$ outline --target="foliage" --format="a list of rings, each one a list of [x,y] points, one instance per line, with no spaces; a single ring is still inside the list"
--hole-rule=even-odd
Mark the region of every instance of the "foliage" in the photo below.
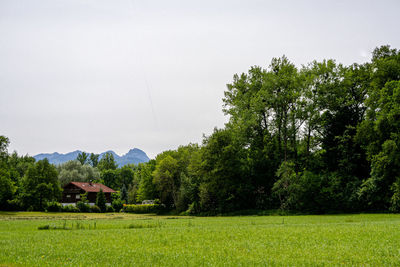
[[[8,201],[12,200],[13,197],[16,190],[16,187],[14,186],[14,182],[11,179],[9,174],[6,169],[1,169],[0,167],[0,210],[4,210],[8,209],[9,205]]]
[[[10,142],[8,138],[6,136],[0,135],[0,161],[4,161],[8,156],[8,151],[7,149]]]
[[[89,201],[87,199],[87,192],[84,194],[79,195],[81,196],[80,201],[79,200],[76,204],[77,209],[78,208],[80,212],[90,212],[90,208]]]
[[[80,212],[80,210],[74,205],[63,205],[61,211],[64,212]]]
[[[22,179],[29,167],[33,165],[35,163],[35,159],[34,158],[27,155],[23,156],[19,156],[15,151],[8,156],[7,161],[7,165],[9,165],[3,169],[8,169],[10,176],[10,177],[15,184],[15,185],[19,186],[20,183]]]
[[[100,189],[100,190],[97,194],[96,201],[96,205],[100,208],[101,212],[105,212],[106,210],[106,200],[105,195],[102,189]]]
[[[115,212],[119,212],[123,207],[123,203],[124,204],[121,199],[114,199],[112,202],[112,206]]]
[[[82,153],[79,153],[76,159],[78,161],[82,164],[80,165],[84,165],[88,163],[89,161],[89,154],[84,152],[80,152]]]
[[[275,183],[272,189],[273,192],[278,195],[281,204],[280,205],[281,209],[286,210],[294,210],[298,207],[296,206],[299,202],[299,193],[297,193],[301,190],[300,186],[298,173],[296,175],[295,168],[295,163],[288,161],[284,161],[278,170],[276,175],[278,179]]]
[[[77,161],[68,161],[68,162],[61,164],[57,166],[58,175],[60,183],[63,186],[73,181],[75,182],[79,182],[100,181],[100,172],[95,168],[87,164],[83,165]]]
[[[94,206],[90,206],[90,211],[94,213],[106,212],[106,208],[104,208],[104,212],[98,205],[92,205]]]
[[[86,202],[84,202],[80,201],[76,203],[76,205],[77,209],[81,212],[90,212],[90,205]]]
[[[105,185],[113,189],[115,188],[119,188],[118,184],[119,185],[120,184],[119,179],[118,172],[115,170],[103,170],[101,173],[101,179]]]
[[[129,186],[128,193],[128,202],[129,204],[136,203],[137,203],[136,198],[137,200],[138,185],[136,181],[132,181],[134,182]]]
[[[46,211],[49,212],[58,212],[62,211],[62,205],[59,203],[55,201],[53,201],[48,203],[47,204]]]
[[[298,69],[286,56],[273,58],[268,67],[252,66],[247,73],[236,74],[224,92],[223,111],[229,118],[224,127],[213,131],[209,136],[204,136],[202,144],[191,144],[163,152],[147,163],[118,167],[112,153],[106,153],[99,161],[99,155],[82,153],[77,158],[82,162],[74,161],[57,167],[59,180],[62,185],[71,181],[86,181],[95,180],[115,189],[121,189],[118,201],[113,197],[113,208],[117,211],[122,203],[140,203],[145,200],[159,199],[166,208],[178,214],[220,214],[245,210],[257,210],[280,209],[284,211],[315,213],[381,211],[400,212],[400,51],[389,46],[375,48],[370,62],[345,66],[333,60],[314,61]],[[57,200],[60,192],[53,166],[43,162],[36,163],[32,157],[7,153],[8,138],[0,135],[0,209],[43,209],[45,202]],[[104,212],[105,206],[99,205]],[[141,204],[139,209],[146,209]]]
[[[57,200],[61,194],[61,189],[58,181],[56,168],[49,163],[47,159],[45,159],[40,161],[29,167],[26,173],[21,182],[20,192],[18,197],[21,202],[23,207],[31,207],[35,210],[43,210],[46,202]]]
[[[108,152],[104,154],[100,160],[97,166],[100,171],[111,170],[116,170],[118,166],[116,162],[112,153]]]
[[[117,187],[115,188],[121,188],[125,186],[125,190],[129,184],[132,183],[133,177],[134,179],[134,174],[135,174],[133,170],[130,166],[126,165],[118,169],[117,173],[118,177],[118,182],[116,185]]]
[[[89,159],[89,161],[92,166],[92,167],[96,168],[99,162],[99,156],[101,155],[97,154],[91,153]]]
[[[205,140],[205,144],[201,152],[203,161],[201,169],[201,173],[203,180],[199,187],[199,203],[202,211],[214,211],[218,213],[238,209],[244,209],[252,205],[252,192],[254,191],[249,179],[245,175],[246,171],[246,152],[242,148],[239,141],[235,138],[231,131],[227,129],[223,130],[219,130],[215,129],[213,134]]]
[[[125,186],[125,184],[123,184],[121,191],[121,196],[120,194],[121,201],[125,204],[127,204],[128,200],[128,194],[127,190]]]
[[[124,205],[123,208],[123,212],[132,213],[144,214],[151,213],[155,213],[159,212],[162,208],[162,206],[158,204],[142,204],[138,205],[132,204],[128,204],[130,205]]]
[[[138,193],[138,200],[142,200],[158,198],[169,208],[176,208],[177,211],[183,211],[187,209],[189,204],[199,199],[197,195],[199,183],[198,178],[198,173],[195,169],[194,164],[200,149],[198,145],[192,144],[185,146],[181,146],[176,150],[165,151],[156,157],[153,175],[153,182],[156,186],[156,193],[148,184],[146,194],[140,195]],[[144,178],[140,180],[139,189],[144,187],[140,187],[144,183],[150,181],[146,179],[147,174],[145,173]],[[152,165],[146,165],[143,171],[146,171],[146,167],[152,168]]]
[[[106,212],[112,212],[110,213],[115,212],[115,208],[114,210],[113,206],[108,206],[107,204],[106,208]]]
[[[160,192],[160,196],[163,202],[163,203],[167,203],[170,205],[176,205],[178,199],[179,181],[178,164],[177,160],[170,155],[166,155],[166,156],[159,160],[159,161],[154,172],[154,181],[157,187]]]

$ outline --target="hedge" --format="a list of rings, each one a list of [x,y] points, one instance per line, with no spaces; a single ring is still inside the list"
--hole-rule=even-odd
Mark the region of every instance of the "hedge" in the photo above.
[[[59,203],[54,201],[52,202],[47,203],[46,211],[49,212],[58,212],[62,211],[62,205]]]
[[[125,203],[122,210],[123,212],[134,213],[141,213],[139,214],[148,213],[156,213],[160,211],[162,207],[162,205],[158,204],[145,204],[137,205],[133,204],[125,205]]]

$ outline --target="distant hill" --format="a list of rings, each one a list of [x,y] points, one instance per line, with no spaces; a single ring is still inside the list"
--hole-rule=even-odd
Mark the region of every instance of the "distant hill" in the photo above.
[[[100,154],[100,160],[106,152],[112,153],[119,167],[129,164],[135,164],[147,162],[149,161],[149,159],[145,152],[137,148],[129,150],[129,152],[124,155],[120,156],[111,150],[101,153]],[[33,156],[37,161],[46,158],[48,159],[50,163],[57,165],[71,160],[75,160],[79,154],[83,151],[77,150],[75,151],[64,154],[61,154],[56,152],[52,153],[44,153]]]

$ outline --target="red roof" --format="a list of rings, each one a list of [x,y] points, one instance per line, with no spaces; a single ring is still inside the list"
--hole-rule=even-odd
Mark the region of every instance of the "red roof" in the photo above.
[[[76,182],[72,182],[69,184],[72,184],[78,187],[87,192],[100,192],[100,190],[101,188],[104,193],[117,193],[114,190],[102,184],[98,183],[77,182]]]

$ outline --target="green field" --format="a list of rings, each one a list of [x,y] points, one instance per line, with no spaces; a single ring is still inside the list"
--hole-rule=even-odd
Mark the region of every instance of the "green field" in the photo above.
[[[289,266],[319,266],[342,265],[373,266],[400,266],[400,215],[385,214],[337,215],[313,216],[254,216],[232,217],[181,217],[123,214],[79,214],[22,212],[14,213],[1,212],[0,217],[0,266],[172,266]],[[50,228],[42,230],[38,228]]]

